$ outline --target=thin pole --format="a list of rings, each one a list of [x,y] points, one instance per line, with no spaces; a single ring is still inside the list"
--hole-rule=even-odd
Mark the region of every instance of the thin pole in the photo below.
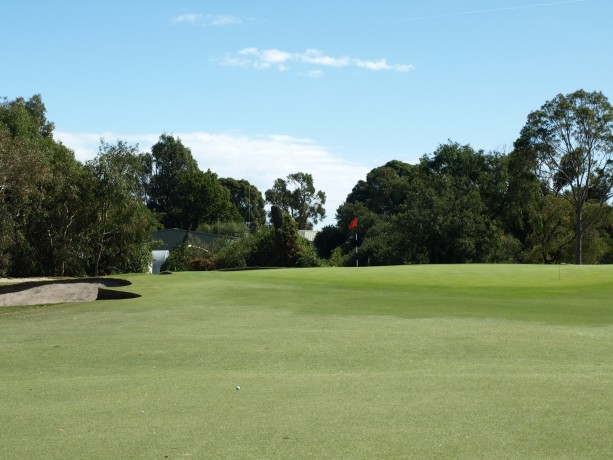
[[[356,244],[355,248],[356,260],[356,267],[359,267],[358,252],[358,233],[356,229],[355,245]]]

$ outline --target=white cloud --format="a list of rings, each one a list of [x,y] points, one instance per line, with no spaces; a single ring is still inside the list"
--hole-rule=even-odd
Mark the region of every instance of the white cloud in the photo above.
[[[235,16],[229,15],[220,15],[218,16],[212,16],[210,19],[210,25],[219,26],[235,25],[242,24],[244,21],[240,18]]]
[[[344,56],[339,58],[336,58],[324,55],[322,52],[316,49],[308,49],[303,53],[298,55],[298,59],[302,62],[309,64],[334,67],[338,68],[343,67],[350,65],[352,60],[349,58]]]
[[[195,24],[199,22],[203,16],[204,15],[200,14],[188,13],[189,14],[185,14],[179,15],[173,18],[173,22],[176,24]]]
[[[346,56],[335,57],[327,55],[318,49],[308,49],[300,53],[294,53],[276,49],[269,49],[261,50],[257,48],[246,48],[234,53],[229,53],[219,62],[223,65],[229,66],[252,67],[259,70],[274,68],[280,71],[287,71],[292,63],[299,66],[343,68],[352,67],[375,71],[409,72],[415,69],[412,64],[389,64],[386,59],[368,60],[354,58]],[[322,71],[311,74],[319,77],[324,76]],[[314,71],[301,73],[308,76]]]
[[[373,61],[355,60],[355,65],[358,67],[363,68],[374,71],[387,70],[387,71],[391,70],[399,72],[409,72],[415,69],[412,65],[401,64],[399,65],[392,65],[388,64],[386,59],[381,59],[379,60]]]
[[[318,78],[322,78],[325,75],[323,71],[319,70],[311,70],[304,74],[304,75],[310,78],[314,78],[314,79]]]
[[[312,140],[283,135],[248,136],[236,133],[218,133],[192,132],[190,133],[170,133],[174,136],[180,138],[183,144],[190,149],[200,168],[205,171],[209,169],[222,177],[230,177],[247,180],[258,187],[262,193],[271,187],[277,178],[283,178],[292,173],[300,171],[312,174],[316,188],[325,191],[327,198],[326,208],[328,217],[319,227],[334,223],[336,210],[345,200],[358,180],[363,180],[371,168],[346,160],[336,153]],[[98,133],[72,133],[57,131],[53,135],[68,147],[74,150],[77,158],[83,162],[96,157],[101,137],[111,144],[121,139],[133,145],[139,143],[140,150],[146,153],[158,140],[159,134],[129,135],[108,132]]]
[[[188,13],[176,16],[171,20],[175,24],[184,24],[200,26],[226,26],[242,24],[245,19],[231,15],[213,15],[209,14],[207,15],[199,13]]]

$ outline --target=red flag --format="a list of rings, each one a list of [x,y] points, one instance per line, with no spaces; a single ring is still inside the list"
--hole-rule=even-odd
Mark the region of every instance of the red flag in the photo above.
[[[350,223],[348,227],[349,231],[350,230],[357,227],[358,223],[358,221],[357,217],[354,217],[354,218]]]

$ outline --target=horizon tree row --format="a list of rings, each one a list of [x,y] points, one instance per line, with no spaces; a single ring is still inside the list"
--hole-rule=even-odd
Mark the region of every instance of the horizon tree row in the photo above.
[[[509,154],[494,152],[488,153],[449,141],[430,155],[423,156],[416,166],[394,160],[369,172],[365,181],[360,180],[337,211],[337,225],[324,228],[316,240],[319,256],[333,259],[335,264],[355,265],[356,257],[361,264],[382,265],[416,263],[592,263],[613,263],[613,211],[610,204],[613,185],[613,108],[602,93],[579,91],[566,95],[559,95],[528,115],[526,124]],[[357,255],[346,241],[349,236],[348,225],[357,216],[360,238],[351,242],[361,245]]]
[[[530,114],[510,153],[486,152],[450,141],[414,165],[394,160],[374,169],[358,182],[336,213],[337,225],[325,227],[316,237],[315,245],[319,259],[297,235],[298,229],[310,229],[325,217],[325,192],[316,190],[310,173],[298,172],[276,180],[264,195],[248,181],[219,177],[213,171],[201,171],[187,146],[175,137],[163,133],[148,153],[121,141],[111,145],[102,140],[97,157],[84,163],[77,161],[72,150],[53,139],[54,124],[47,119],[41,95],[0,102],[0,275],[96,275],[146,270],[154,243],[150,238],[152,231],[161,227],[222,233],[235,237],[215,250],[215,260],[204,261],[207,267],[283,264],[293,266],[372,264],[497,262],[526,263],[613,263],[613,210],[610,204],[613,186],[613,109],[603,93],[579,91],[566,95],[559,95]]]
[[[245,229],[253,231],[266,224],[265,203],[261,191],[244,179],[220,178],[209,170],[201,172],[190,150],[177,138],[163,133],[149,153],[140,152],[138,148],[121,141],[111,145],[102,139],[97,156],[84,164],[76,160],[73,151],[53,138],[54,124],[46,119],[46,110],[40,94],[28,99],[0,99],[0,276],[69,275],[97,275],[146,270],[151,260],[151,250],[155,244],[150,237],[153,231],[162,227],[230,233],[243,234]],[[324,215],[325,194],[314,191],[312,177],[304,172],[289,176],[301,190],[285,187],[292,206],[300,198],[302,207],[295,216],[306,229]],[[310,212],[311,201],[316,211]]]

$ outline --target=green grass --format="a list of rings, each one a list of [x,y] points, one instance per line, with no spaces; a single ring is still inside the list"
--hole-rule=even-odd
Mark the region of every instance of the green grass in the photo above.
[[[172,274],[168,276],[135,275],[127,277],[134,285],[121,289],[143,294],[139,299],[0,309],[0,458],[101,458],[350,458],[519,458],[612,458],[613,450],[613,267],[452,265],[367,268],[280,270]]]

